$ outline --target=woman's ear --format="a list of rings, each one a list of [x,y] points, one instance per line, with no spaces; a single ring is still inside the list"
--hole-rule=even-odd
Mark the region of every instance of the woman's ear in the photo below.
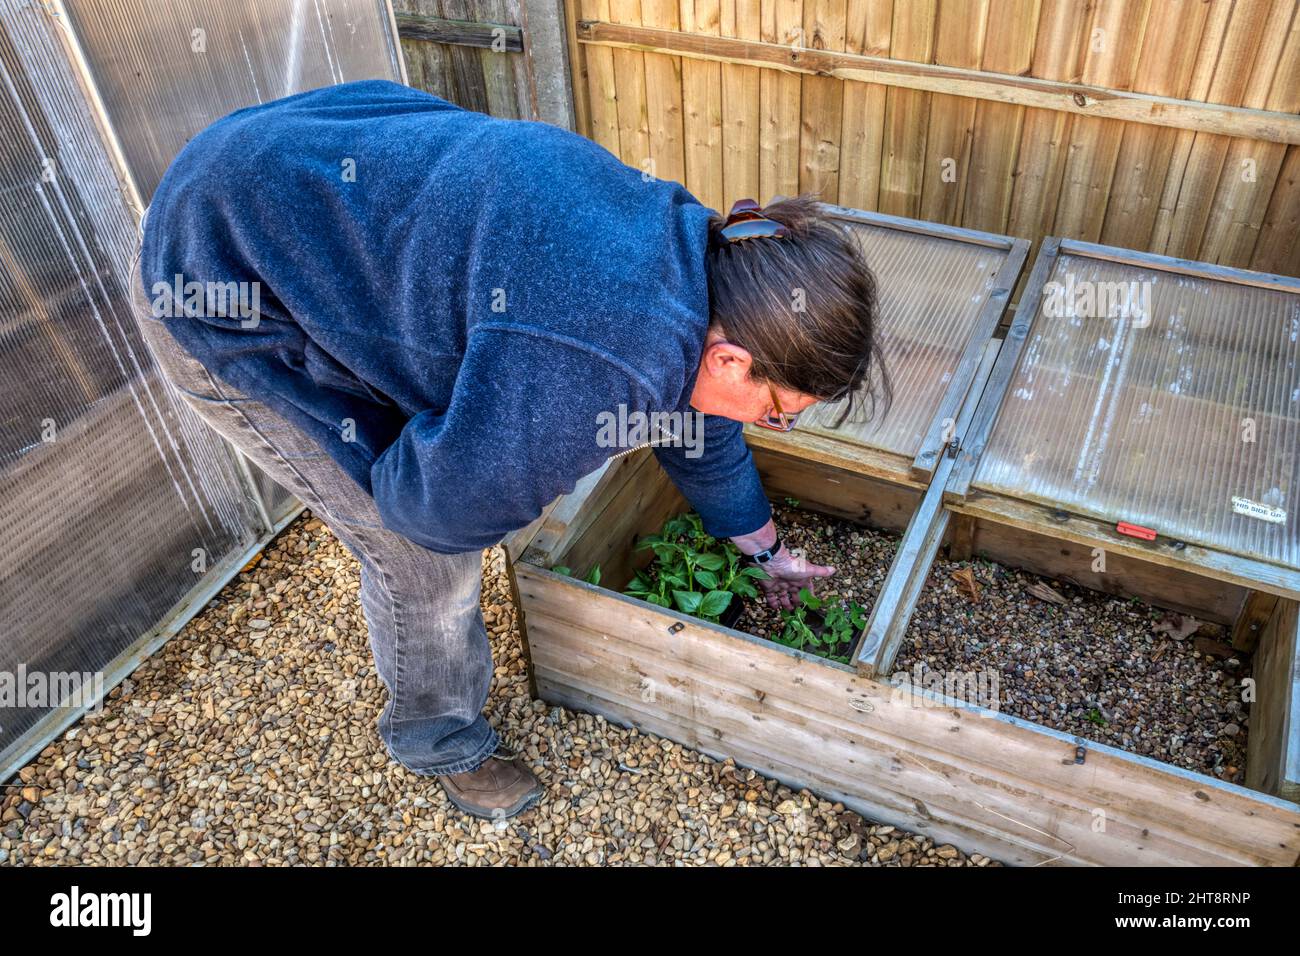
[[[720,340],[707,343],[703,358],[703,368],[713,377],[729,384],[738,385],[747,380],[752,364],[752,356],[747,350],[732,343]]]

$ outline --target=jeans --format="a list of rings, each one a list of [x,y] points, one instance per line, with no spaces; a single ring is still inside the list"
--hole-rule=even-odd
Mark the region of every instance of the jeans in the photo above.
[[[134,305],[145,338],[164,377],[194,412],[312,510],[361,563],[360,595],[375,664],[390,696],[378,722],[380,734],[391,756],[410,771],[425,775],[455,774],[476,769],[497,749],[499,737],[482,715],[493,673],[491,650],[480,608],[481,551],[445,555],[432,552],[383,527],[373,500],[311,437],[262,403],[220,382],[174,340],[162,320],[155,318],[139,272],[139,249],[130,271]]]

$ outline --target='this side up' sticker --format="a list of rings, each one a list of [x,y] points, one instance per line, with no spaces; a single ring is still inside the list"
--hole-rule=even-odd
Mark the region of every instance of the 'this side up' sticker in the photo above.
[[[1287,512],[1283,509],[1263,504],[1238,496],[1232,496],[1232,505],[1234,513],[1243,515],[1272,523],[1285,524],[1287,520]]]

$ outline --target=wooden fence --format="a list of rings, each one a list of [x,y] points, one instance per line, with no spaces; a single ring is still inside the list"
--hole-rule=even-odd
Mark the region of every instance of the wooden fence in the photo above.
[[[1289,275],[1300,275],[1300,0],[571,0],[393,0],[412,84],[495,116],[544,118],[578,128],[636,168],[679,181],[715,209],[745,195],[761,199],[808,190],[833,203],[1034,239],[1050,234]]]
[[[838,204],[1035,239],[1051,234],[1283,274],[1300,275],[1300,4],[1292,0],[712,0],[566,0],[577,127],[634,167],[684,183],[702,202],[720,209],[744,195],[761,199],[808,190]]]

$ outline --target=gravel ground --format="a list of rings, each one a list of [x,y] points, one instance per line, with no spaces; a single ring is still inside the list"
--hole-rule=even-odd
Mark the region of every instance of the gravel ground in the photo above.
[[[539,806],[501,824],[467,818],[450,805],[438,784],[388,761],[374,725],[386,697],[371,662],[358,598],[358,566],[320,522],[304,515],[179,634],[112,693],[103,711],[76,724],[26,767],[0,800],[0,863],[216,865],[522,864],[845,865],[994,865],[993,861],[886,826],[877,826],[840,806],[664,740],[530,699],[500,550],[484,552],[484,607],[498,665],[489,705],[490,717],[538,773],[547,790]]]

